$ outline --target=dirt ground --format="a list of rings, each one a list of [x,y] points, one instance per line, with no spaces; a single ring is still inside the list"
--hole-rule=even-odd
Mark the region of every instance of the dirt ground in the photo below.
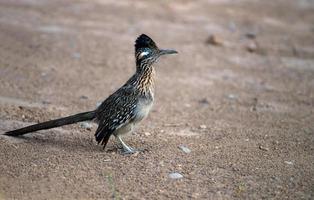
[[[261,1],[254,0],[146,1],[124,1],[104,0],[82,1],[42,0],[8,1],[0,0],[0,132],[47,120],[94,109],[96,105],[123,84],[135,72],[134,41],[139,34],[145,33],[152,37],[160,47],[173,48],[179,51],[179,55],[162,58],[155,66],[157,72],[155,105],[149,116],[126,141],[133,147],[144,148],[144,152],[130,156],[119,154],[114,139],[110,140],[107,149],[103,150],[94,140],[95,125],[88,131],[79,124],[33,133],[16,139],[0,135],[0,199],[314,199],[314,2],[310,0],[283,0]],[[180,173],[184,178],[172,179],[168,175],[174,172]],[[182,152],[180,144],[190,149],[190,153]]]

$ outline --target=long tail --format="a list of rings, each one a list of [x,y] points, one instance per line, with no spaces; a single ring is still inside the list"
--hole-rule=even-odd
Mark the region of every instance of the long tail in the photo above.
[[[53,128],[58,127],[65,125],[71,124],[83,121],[91,120],[95,118],[96,116],[96,111],[88,111],[90,112],[85,112],[66,117],[53,120],[40,123],[29,126],[23,128],[10,131],[6,132],[5,135],[13,136],[17,136],[25,134],[30,132],[34,132],[40,130]]]

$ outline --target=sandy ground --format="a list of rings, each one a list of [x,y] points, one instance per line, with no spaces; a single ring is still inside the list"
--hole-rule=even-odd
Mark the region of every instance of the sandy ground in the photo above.
[[[114,139],[109,141],[108,148],[104,150],[94,142],[95,124],[90,131],[75,125],[30,134],[20,138],[0,137],[0,199],[205,199],[314,199],[314,10],[314,2],[310,0],[284,0],[262,1],[253,0],[163,1],[115,1],[111,0],[77,1],[53,1],[49,0],[5,1],[1,0],[0,8],[0,132],[42,121],[94,109],[96,105],[123,84],[135,70],[133,46],[135,38],[142,33],[150,35],[160,47],[177,49],[181,54],[161,59],[156,66],[156,100],[153,110],[133,135],[125,139],[132,147],[145,148],[145,152],[129,156],[119,155]],[[168,176],[173,172],[180,173],[184,178],[174,180]],[[180,148],[180,144],[190,149],[191,153],[184,153]],[[214,41],[208,41],[209,35],[215,35]]]

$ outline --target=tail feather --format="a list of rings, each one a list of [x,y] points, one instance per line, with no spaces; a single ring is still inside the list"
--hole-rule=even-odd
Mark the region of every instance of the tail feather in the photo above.
[[[36,124],[19,129],[14,130],[6,132],[5,135],[12,136],[17,136],[25,134],[30,132],[34,132],[40,130],[49,129],[75,123],[83,121],[91,120],[95,118],[96,116],[96,111],[88,111],[90,112],[86,112],[77,114],[62,118],[44,122]]]

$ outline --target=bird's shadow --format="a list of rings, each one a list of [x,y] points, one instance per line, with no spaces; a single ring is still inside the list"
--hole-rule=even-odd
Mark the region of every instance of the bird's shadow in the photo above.
[[[123,154],[122,147],[116,143],[115,139],[111,137],[105,149],[104,149],[102,145],[99,145],[95,142],[93,137],[89,137],[85,135],[73,133],[62,133],[60,134],[56,132],[50,132],[46,133],[37,132],[25,135],[15,136],[16,137],[11,136],[1,135],[1,137],[8,142],[18,144],[13,146],[18,146],[23,143],[33,144],[39,146],[47,147],[51,147],[68,151],[76,152],[85,151],[83,152],[106,153],[112,153],[114,152],[118,154]],[[141,152],[145,152],[149,151],[148,148],[140,149]],[[138,145],[133,145],[136,146]]]
[[[54,137],[52,136],[46,137],[42,135],[36,134],[32,134],[34,135],[26,135],[18,136],[14,137],[15,143],[26,143],[33,144],[39,146],[47,146],[65,150],[70,151],[74,151],[95,152],[99,153],[112,152],[118,152],[119,149],[117,147],[114,142],[111,142],[104,150],[103,146],[97,144],[95,143],[93,138],[81,137],[76,137],[72,139],[60,137],[61,136]],[[10,136],[4,136],[7,137],[12,137]]]

